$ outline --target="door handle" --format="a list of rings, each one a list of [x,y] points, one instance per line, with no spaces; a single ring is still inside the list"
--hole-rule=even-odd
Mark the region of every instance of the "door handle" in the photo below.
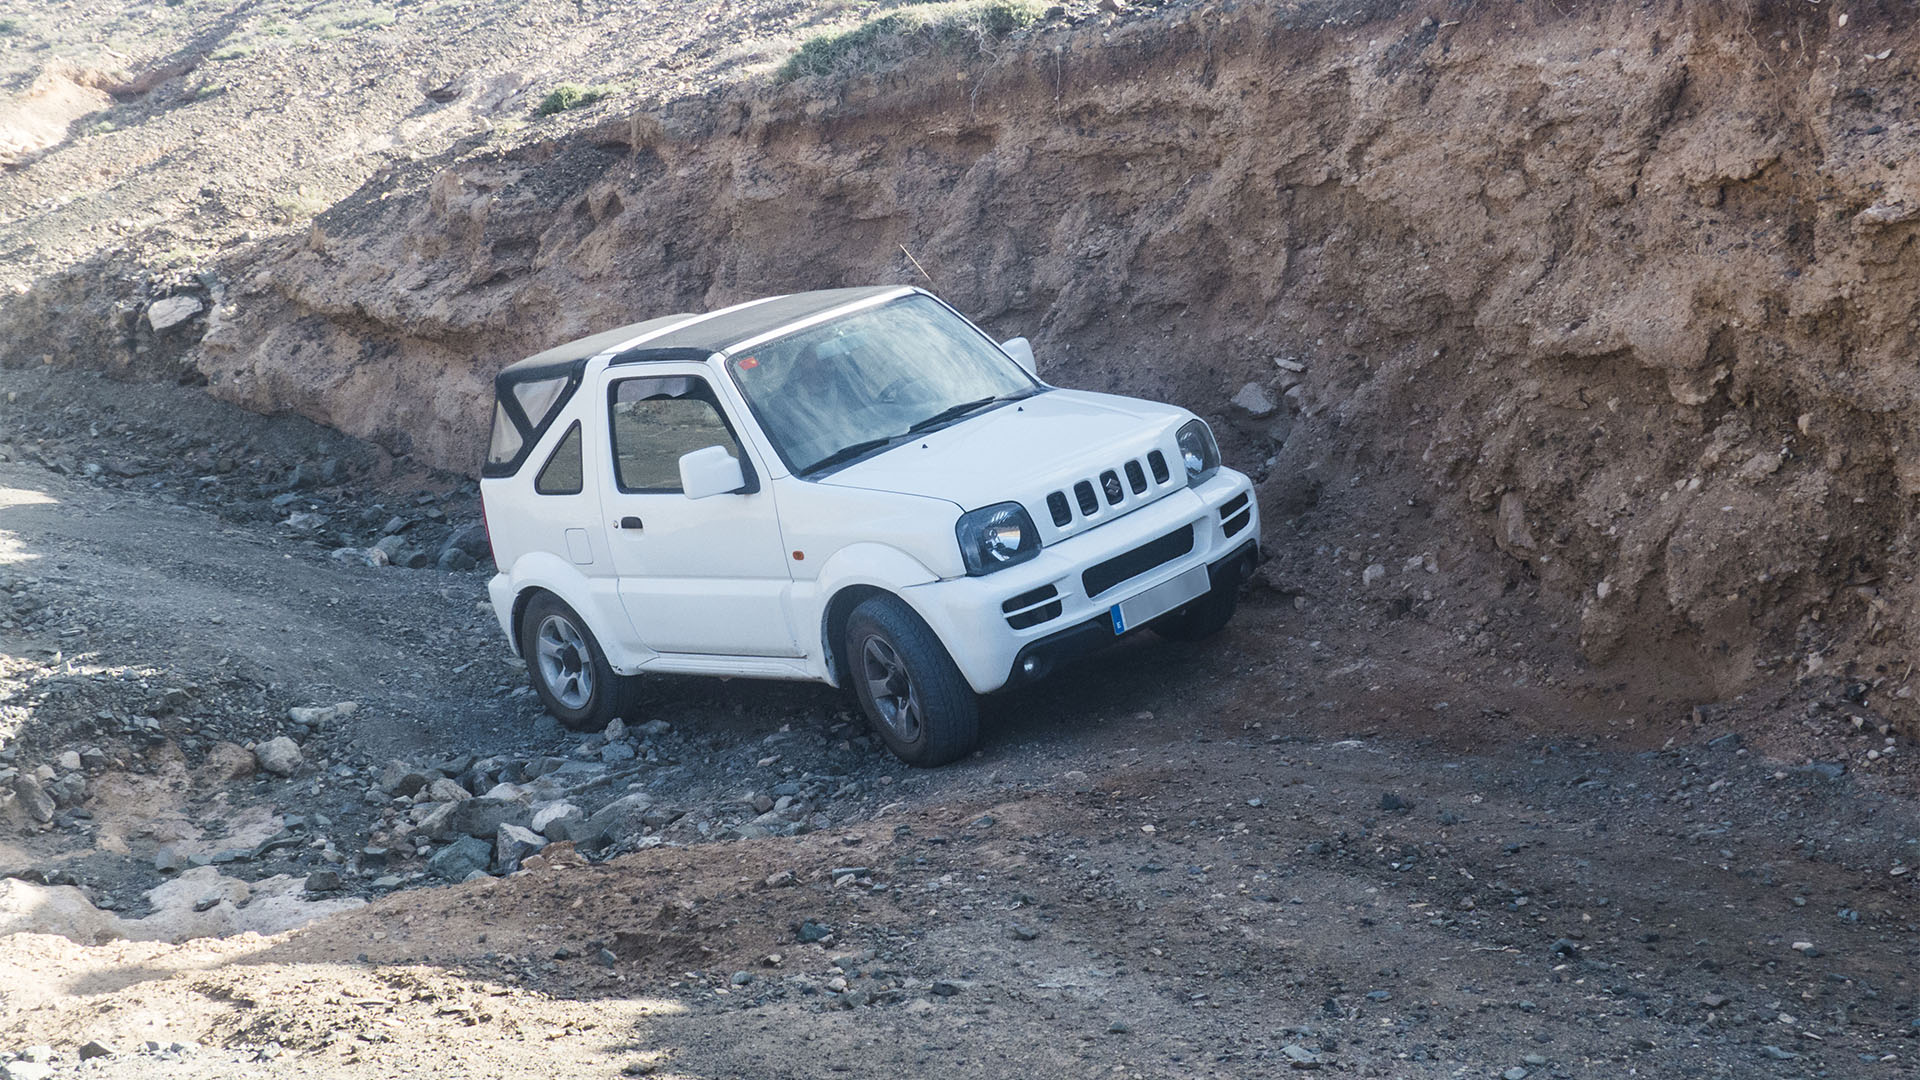
[[[622,529],[639,531],[643,529],[643,524],[642,519],[636,516],[624,516],[617,522],[616,527]]]

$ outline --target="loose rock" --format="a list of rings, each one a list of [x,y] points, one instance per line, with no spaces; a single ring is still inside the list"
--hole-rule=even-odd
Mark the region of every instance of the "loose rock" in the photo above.
[[[254,755],[261,769],[282,776],[290,776],[302,766],[303,758],[299,745],[290,737],[279,736],[255,746]]]
[[[51,823],[57,809],[55,801],[34,777],[24,774],[14,778],[13,785],[15,795],[21,805],[34,821],[44,824]]]
[[[204,306],[199,299],[191,296],[175,296],[158,300],[149,305],[146,314],[149,325],[156,332],[164,331],[183,322],[202,311]]]
[[[221,742],[215,744],[208,750],[203,768],[215,780],[234,780],[247,778],[255,773],[258,763],[255,754],[232,742]]]

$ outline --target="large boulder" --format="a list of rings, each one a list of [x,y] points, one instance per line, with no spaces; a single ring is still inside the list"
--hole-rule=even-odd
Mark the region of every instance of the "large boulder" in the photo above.
[[[577,842],[590,844],[602,840],[618,840],[627,836],[639,835],[645,826],[645,817],[657,801],[647,792],[632,792],[605,805],[588,818],[581,833],[570,838]]]
[[[493,853],[493,845],[483,840],[471,837],[462,837],[437,851],[428,861],[429,870],[444,880],[457,883],[463,881],[475,871],[486,871]]]
[[[380,791],[390,796],[412,797],[428,785],[430,779],[423,770],[402,761],[396,760],[389,762],[380,772],[377,783]]]
[[[477,797],[450,804],[454,808],[447,822],[451,832],[483,839],[492,839],[503,824],[511,824],[524,828],[530,824],[531,810],[527,805],[518,801],[497,798]]]
[[[443,777],[432,780],[425,788],[429,799],[436,802],[454,802],[463,801],[472,797],[471,792],[455,781]]]
[[[547,846],[547,839],[529,829],[511,824],[501,824],[496,835],[494,858],[498,872],[505,874],[518,870],[523,859],[540,851]]]
[[[449,551],[460,551],[476,561],[491,558],[491,549],[486,530],[482,523],[468,523],[456,527],[443,544],[438,557],[444,557]]]
[[[574,841],[586,839],[585,830],[587,818],[581,808],[569,802],[561,801],[542,805],[534,811],[529,827],[550,841]]]

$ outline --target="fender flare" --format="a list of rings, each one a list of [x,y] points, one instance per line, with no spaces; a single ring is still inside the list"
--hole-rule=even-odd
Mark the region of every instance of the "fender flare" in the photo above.
[[[515,652],[519,652],[520,621],[531,593],[536,590],[551,592],[583,618],[616,673],[631,674],[655,655],[649,650],[631,648],[632,636],[623,620],[627,618],[620,603],[616,578],[593,579],[582,573],[574,564],[548,551],[529,552],[516,561],[508,575],[513,604],[510,618]]]
[[[861,542],[842,548],[827,560],[816,579],[815,598],[819,608],[814,614],[826,681],[837,687],[841,685],[840,674],[844,667],[836,626],[864,596],[879,593],[891,595],[912,607],[914,603],[906,594],[907,587],[939,581],[939,575],[914,556],[882,542]],[[805,626],[805,612],[795,621]]]

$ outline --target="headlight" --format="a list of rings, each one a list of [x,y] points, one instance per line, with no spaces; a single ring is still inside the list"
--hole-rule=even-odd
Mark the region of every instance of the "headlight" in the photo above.
[[[962,514],[956,525],[956,535],[968,575],[975,576],[990,573],[1027,560],[1038,554],[1040,547],[1037,531],[1029,515],[1018,502],[1006,502]]]
[[[1182,426],[1177,433],[1177,442],[1191,485],[1199,485],[1212,477],[1221,465],[1219,448],[1210,430],[1203,420],[1195,419]]]

